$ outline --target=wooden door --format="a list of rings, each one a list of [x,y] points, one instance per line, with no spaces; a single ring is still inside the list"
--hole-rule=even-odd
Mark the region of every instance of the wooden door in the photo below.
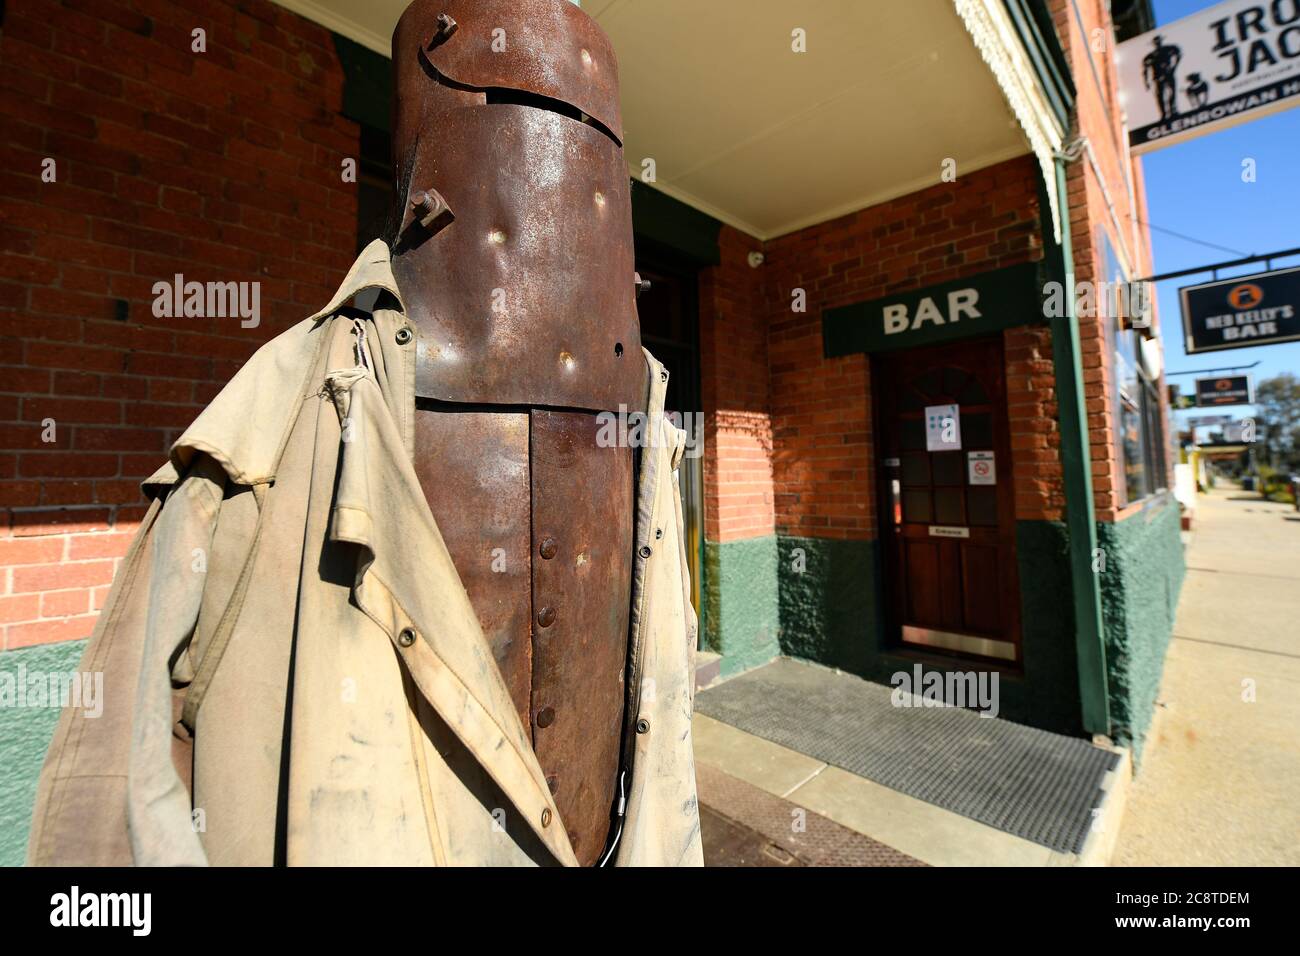
[[[877,473],[881,499],[881,530],[888,626],[899,643],[932,651],[1019,663],[1020,655],[1018,575],[1016,569],[1014,503],[1001,335],[871,357],[877,439]]]

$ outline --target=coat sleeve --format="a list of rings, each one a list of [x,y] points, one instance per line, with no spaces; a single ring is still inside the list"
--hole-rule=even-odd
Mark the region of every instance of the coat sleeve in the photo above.
[[[209,556],[223,497],[225,473],[213,459],[203,456],[195,459],[185,477],[170,493],[156,522],[152,545],[152,570],[148,595],[149,604],[135,703],[127,785],[127,817],[132,854],[136,865],[203,865],[207,862],[197,831],[192,822],[190,795],[172,760],[173,702],[172,667],[193,636],[202,602]]]

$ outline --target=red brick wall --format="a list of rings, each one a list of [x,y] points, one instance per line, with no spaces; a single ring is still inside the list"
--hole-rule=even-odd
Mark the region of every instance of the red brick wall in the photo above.
[[[1036,163],[1027,155],[766,243],[766,282],[771,310],[769,348],[777,530],[782,534],[847,538],[875,537],[869,358],[860,355],[827,360],[822,357],[821,310],[1042,257]],[[1007,367],[1015,410],[1012,420],[1018,517],[1059,517],[1061,493],[1054,402],[1040,397],[1053,383],[1049,334],[1040,328],[1006,333]],[[807,291],[806,312],[792,312],[792,289]]]
[[[0,133],[4,152],[0,185],[0,325],[5,340],[0,366],[0,649],[88,636],[115,569],[144,510],[138,482],[164,462],[168,446],[258,345],[325,303],[352,259],[356,235],[355,185],[342,182],[341,162],[358,154],[358,129],[339,115],[343,78],[328,31],[264,0],[26,0],[9,4],[0,40]],[[244,330],[237,319],[159,319],[152,316],[153,284],[179,273],[188,280],[261,282],[261,325]],[[192,30],[206,30],[207,52],[191,52]],[[42,160],[56,160],[57,181],[41,182]],[[41,441],[44,419],[56,421],[56,442]]]
[[[1130,266],[1132,279],[1153,274],[1149,232],[1144,223],[1146,212],[1140,165],[1129,155],[1118,105],[1118,78],[1114,57],[1115,40],[1106,4],[1100,0],[1049,0],[1058,34],[1068,55],[1077,90],[1077,132],[1087,138],[1092,150],[1068,167],[1072,248],[1077,282],[1095,282],[1111,278],[1101,274],[1103,235]],[[1106,337],[1107,318],[1098,316],[1080,318],[1080,334],[1097,520],[1114,521],[1126,508],[1115,412],[1115,374],[1112,348]],[[1168,460],[1168,483],[1172,487],[1172,460]],[[1165,390],[1163,377],[1158,384],[1163,401]]]

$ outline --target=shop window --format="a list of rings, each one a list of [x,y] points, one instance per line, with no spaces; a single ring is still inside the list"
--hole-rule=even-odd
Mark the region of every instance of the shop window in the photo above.
[[[1165,487],[1165,430],[1157,384],[1141,367],[1139,333],[1132,329],[1121,329],[1118,324],[1114,326],[1115,360],[1115,406],[1119,430],[1119,463],[1125,479],[1125,503],[1133,503]]]
[[[394,198],[390,152],[390,139],[387,132],[362,123],[360,127],[360,159],[358,173],[357,233],[356,242],[358,252],[376,238],[384,238],[391,242],[399,223],[394,222]]]
[[[1114,361],[1115,407],[1118,432],[1117,452],[1124,484],[1124,504],[1130,504],[1164,489],[1166,476],[1164,429],[1157,383],[1143,367],[1141,357],[1141,331],[1125,327],[1119,317],[1108,317],[1107,323]],[[1104,238],[1102,243],[1111,282],[1119,282],[1123,277],[1109,244]]]

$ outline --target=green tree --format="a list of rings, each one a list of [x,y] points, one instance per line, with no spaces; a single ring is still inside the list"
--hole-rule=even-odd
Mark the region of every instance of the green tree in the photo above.
[[[1300,380],[1294,373],[1286,372],[1260,382],[1255,393],[1260,439],[1270,465],[1283,471],[1300,472]]]

